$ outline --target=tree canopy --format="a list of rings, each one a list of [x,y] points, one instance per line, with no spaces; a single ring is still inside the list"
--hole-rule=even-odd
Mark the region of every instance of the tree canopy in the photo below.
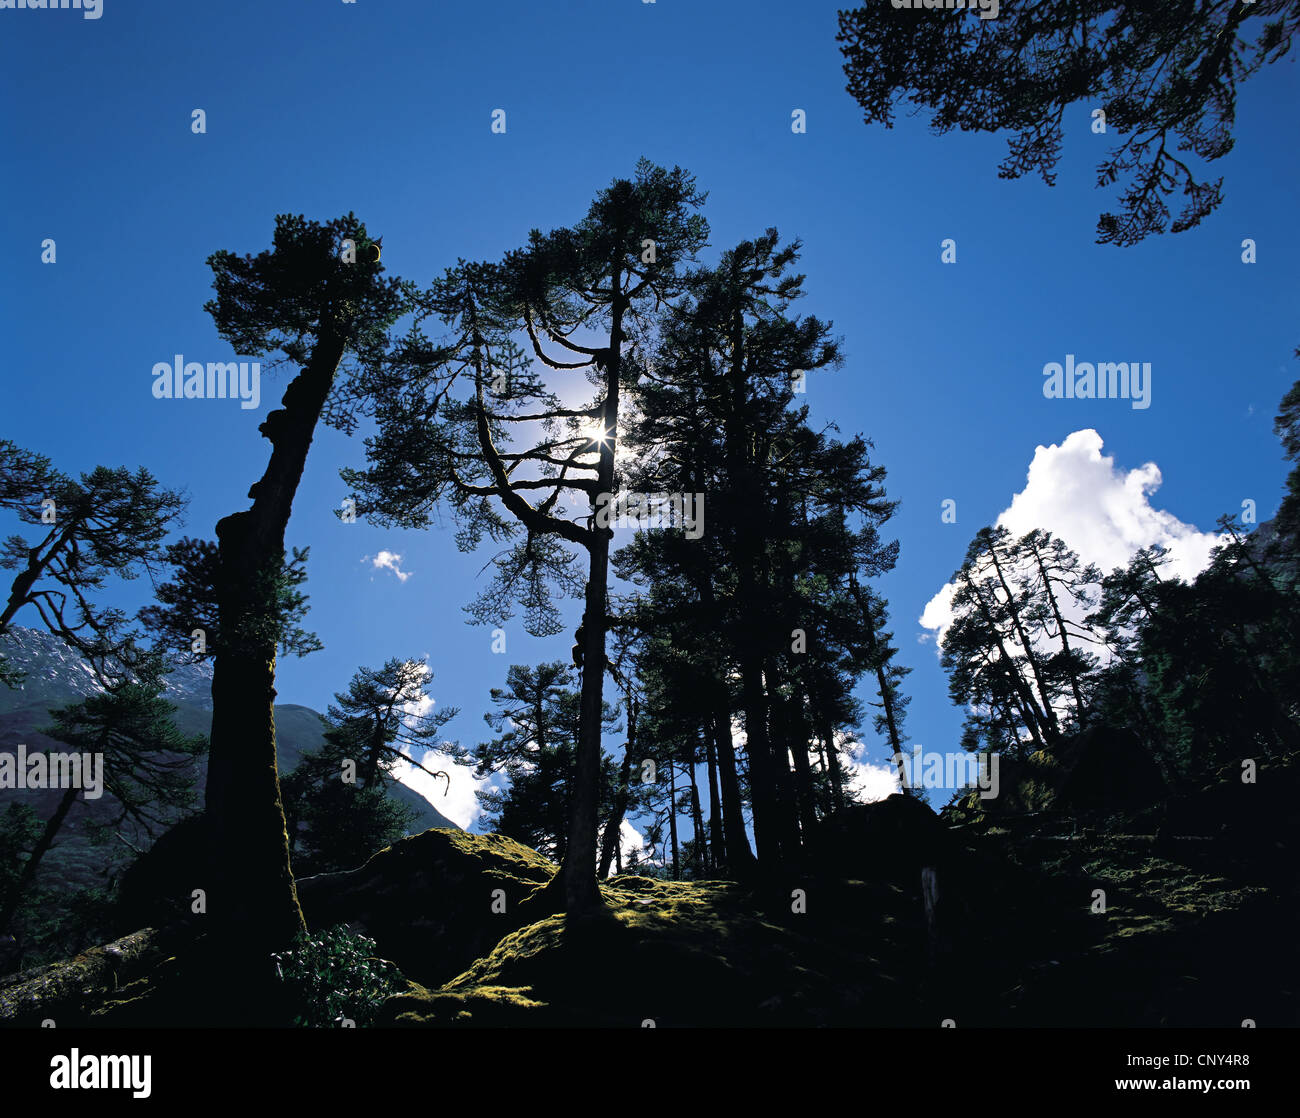
[[[1062,4],[1046,1],[1002,4],[995,19],[978,19],[975,10],[932,10],[940,5],[899,7],[884,0],[875,1],[839,12],[838,36],[849,93],[862,107],[865,123],[892,126],[897,106],[907,102],[929,112],[933,131],[1013,132],[998,175],[1014,179],[1031,172],[1054,185],[1069,112],[1076,104],[1105,113],[1090,118],[1094,132],[1123,134],[1097,166],[1097,186],[1120,188],[1119,208],[1100,215],[1097,242],[1129,247],[1154,234],[1193,229],[1223,202],[1223,177],[1209,178],[1205,168],[1231,151],[1239,85],[1287,54],[1300,20],[1298,0],[1179,0],[1137,3],[1097,0]],[[1168,198],[1179,192],[1183,209],[1171,220]]]

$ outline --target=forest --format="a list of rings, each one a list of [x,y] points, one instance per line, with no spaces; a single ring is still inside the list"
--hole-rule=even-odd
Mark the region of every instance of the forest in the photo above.
[[[4,749],[23,741],[25,772],[0,765],[0,1022],[117,1026],[550,1025],[1216,1025],[1297,1024],[1295,851],[1300,751],[1300,380],[1277,402],[1273,430],[1289,466],[1261,510],[1222,509],[1207,566],[1183,578],[1159,544],[1106,571],[1047,528],[965,527],[937,651],[961,735],[933,752],[969,775],[954,788],[926,778],[908,723],[918,647],[881,585],[910,558],[874,435],[815,416],[808,392],[853,374],[857,336],[820,315],[798,230],[767,228],[715,245],[706,183],[684,168],[643,157],[569,197],[570,224],[532,231],[498,256],[466,260],[453,240],[434,275],[396,276],[363,218],[282,213],[206,258],[211,328],[238,356],[287,381],[260,422],[263,457],[228,461],[248,499],[186,535],[187,485],[137,450],[128,463],[67,470],[33,433],[0,440],[0,510],[13,527],[0,552],[10,585],[0,616]],[[1223,195],[1164,148],[1166,133],[1209,161],[1227,153],[1233,86],[1284,51],[1300,7],[1260,2],[1174,46],[1178,16],[1116,14],[1115,4],[1084,4],[1030,35],[1019,9],[932,12],[881,4],[839,14],[845,80],[868,123],[888,123],[903,94],[934,112],[934,128],[1017,129],[1002,176],[1054,175],[1062,107],[1086,92],[1104,98],[1112,125],[1153,137],[1113,156],[1102,185],[1133,177],[1117,211],[1100,217],[1097,240],[1112,254],[1210,221]],[[326,455],[327,434],[351,438],[352,460],[325,460],[341,487],[335,519],[426,536],[483,568],[474,584],[440,575],[432,592],[457,602],[478,634],[516,621],[529,636],[572,644],[566,658],[501,658],[476,742],[446,740],[464,702],[433,704],[433,681],[457,653],[396,647],[329,685],[334,701],[320,714],[277,702],[283,662],[323,650],[309,607],[350,591],[320,581],[292,519],[305,470]],[[461,770],[478,781],[478,833],[462,830],[402,784],[411,767],[447,787]],[[104,795],[29,776],[72,755],[101,758]],[[891,759],[897,790],[867,801],[856,783],[863,741]],[[1117,74],[1151,75],[1176,54],[1180,75],[1142,100]],[[1243,941],[1279,955],[1266,974],[1233,969]],[[1134,410],[1152,405],[1152,368],[1133,361]],[[1074,19],[1108,29],[1093,48],[1076,46]],[[121,585],[147,581],[149,604],[126,608]],[[1263,20],[1252,57],[1236,34],[1248,17]],[[1164,199],[1181,187],[1187,207],[1172,223]],[[178,356],[173,405],[192,395]]]

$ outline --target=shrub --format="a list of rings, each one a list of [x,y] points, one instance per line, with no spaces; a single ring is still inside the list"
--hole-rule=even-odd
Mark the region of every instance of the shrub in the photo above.
[[[323,933],[299,935],[292,949],[275,955],[277,972],[297,1009],[293,1024],[302,1027],[337,1027],[346,1017],[361,1027],[370,1024],[383,1001],[400,988],[402,974],[394,964],[377,957],[375,940],[350,932],[341,924]]]

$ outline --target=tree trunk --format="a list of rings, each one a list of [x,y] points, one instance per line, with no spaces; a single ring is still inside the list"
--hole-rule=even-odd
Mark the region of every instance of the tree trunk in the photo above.
[[[369,789],[374,786],[379,777],[380,764],[384,753],[384,729],[382,723],[376,723],[369,742],[360,781],[362,787]]]
[[[583,659],[579,734],[574,769],[568,839],[559,876],[563,879],[566,912],[572,915],[602,904],[597,882],[597,858],[596,843],[601,722],[605,665],[605,638],[609,540],[602,534],[592,545],[583,626]]]
[[[741,659],[742,699],[746,736],[746,752],[749,759],[750,792],[757,859],[765,865],[771,865],[780,860],[780,842],[774,786],[772,749],[768,733],[766,704],[759,661],[752,652],[744,652]]]
[[[805,844],[810,841],[817,825],[809,752],[809,740],[804,713],[803,695],[796,688],[786,702],[786,724],[794,766],[800,826]]]
[[[1077,673],[1074,669],[1065,622],[1059,610],[1056,597],[1052,590],[1052,582],[1038,548],[1031,543],[1030,548],[1038,567],[1053,615],[1056,621],[1064,655],[1069,668],[1069,676],[1072,693],[1076,706],[1076,719],[1081,728],[1086,720],[1085,710]]]
[[[717,781],[717,755],[712,733],[709,725],[703,724],[701,730],[705,746],[710,807],[709,828],[710,860],[714,873],[727,864],[723,837],[721,804]]]
[[[707,838],[704,826],[694,761],[687,766],[690,779],[690,802],[694,832],[693,853],[693,876],[697,878],[704,876],[707,868],[705,862],[708,850]]]
[[[305,928],[290,867],[288,835],[279,788],[274,716],[276,635],[274,583],[283,565],[285,532],[317,422],[344,353],[345,338],[325,328],[318,339],[309,362],[285,390],[281,408],[270,413],[259,429],[274,447],[265,474],[249,491],[253,507],[220,520],[216,529],[219,546],[219,646],[214,660],[212,724],[206,805],[212,843],[214,879],[209,889],[208,910],[223,939],[254,956],[284,945]]]
[[[1038,660],[1028,636],[1021,622],[1014,596],[1003,574],[997,553],[996,545],[991,543],[989,551],[999,582],[1007,596],[1007,606],[1014,628],[1022,647],[1038,688],[1046,729],[1054,742],[1059,736],[1059,728]]]
[[[615,795],[615,802],[605,826],[597,877],[602,881],[609,875],[611,863],[620,856],[620,833],[629,798],[629,787],[633,745],[635,738],[635,717],[633,709],[629,704],[628,721],[628,737],[623,761],[620,768],[619,783]]]
[[[736,631],[740,646],[741,704],[745,724],[755,845],[759,863],[770,867],[781,859],[781,835],[773,749],[768,727],[768,708],[762,675],[763,650],[768,643],[764,620],[754,613],[766,596],[760,593],[759,562],[767,544],[761,533],[768,514],[766,496],[750,460],[751,455],[745,327],[743,306],[737,301],[728,333],[730,355],[727,382],[729,391],[728,412],[724,436],[727,481],[734,504],[733,516],[736,524],[737,608]]]
[[[780,678],[773,668],[773,662],[768,658],[763,665],[767,704],[770,715],[770,738],[772,749],[772,772],[778,824],[780,828],[781,858],[793,858],[800,847],[798,806],[792,768],[792,743],[786,716],[786,705],[779,688]]]
[[[818,733],[821,739],[826,757],[831,780],[835,810],[841,810],[844,805],[844,795],[842,774],[829,718],[823,714],[819,719]]]
[[[875,628],[875,620],[870,593],[864,594],[855,579],[851,579],[851,589],[864,615],[864,630],[867,636],[868,654],[875,669],[893,755],[898,768],[903,795],[914,794],[907,784],[902,757],[903,753],[893,701],[893,689],[888,676],[887,665],[882,658],[879,640]]]
[[[999,629],[968,572],[965,577],[989,633],[993,638],[1004,668],[1005,675],[1019,698],[1022,709],[1022,716],[1038,750],[1046,749],[1042,723],[1043,717],[1031,688],[1020,674],[1007,651]]]
[[[718,694],[712,715],[706,716],[705,739],[713,745],[708,757],[717,761],[720,792],[714,787],[712,772],[710,777],[711,819],[714,835],[715,867],[726,865],[733,874],[747,874],[753,867],[754,857],[744,825],[742,802],[737,775],[729,705],[723,664],[721,660],[715,666],[715,685]],[[705,577],[694,580],[704,615],[716,618],[716,601],[711,583]],[[697,490],[702,490],[702,485],[697,481]]]
[[[675,794],[675,769],[674,764],[670,759],[668,763],[669,777],[669,818],[672,872],[673,880],[680,880],[680,869],[677,818],[677,806]]]
[[[612,530],[594,531],[590,549],[590,571],[586,589],[580,729],[575,769],[569,839],[559,874],[563,879],[566,913],[571,915],[603,905],[597,881],[597,833],[604,675],[606,667],[607,594],[609,549]],[[596,493],[615,493],[614,466],[619,406],[623,300],[616,296],[611,311],[611,325],[605,365],[605,399],[600,423],[609,436],[600,442]],[[621,291],[621,267],[614,265],[610,290]],[[592,512],[596,512],[596,498],[592,497]]]
[[[19,609],[28,602],[28,596],[43,568],[35,557],[38,552],[33,548],[30,554],[34,557],[27,567],[15,577],[12,584],[10,596],[3,612],[0,616],[0,633],[6,632],[10,622]]]
[[[723,702],[714,711],[713,730],[718,759],[722,808],[722,822],[727,866],[732,874],[746,875],[752,870],[755,859],[744,824],[743,807],[736,765],[729,710]]]

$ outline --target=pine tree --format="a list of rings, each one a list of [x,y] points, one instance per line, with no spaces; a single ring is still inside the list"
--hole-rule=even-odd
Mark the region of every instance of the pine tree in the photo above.
[[[151,836],[177,821],[182,811],[194,803],[195,757],[204,751],[208,742],[202,737],[187,737],[174,726],[172,705],[163,696],[163,662],[160,656],[147,656],[137,661],[138,676],[116,678],[108,690],[53,712],[54,722],[40,731],[80,753],[102,758],[103,793],[111,797],[113,811],[100,826],[113,831],[128,821]],[[0,906],[0,933],[7,930],[46,853],[50,850],[88,780],[83,771],[81,784],[67,787],[53,815],[45,823],[42,834],[25,859],[21,873],[11,882]]]
[[[473,765],[477,778],[500,772],[509,778],[508,788],[480,790],[477,795],[487,817],[486,823],[497,832],[519,840],[560,863],[567,852],[577,750],[581,732],[581,693],[572,688],[573,676],[570,667],[559,661],[534,666],[512,665],[508,670],[506,688],[493,688],[490,694],[497,709],[484,715],[485,721],[499,736],[472,749],[460,749],[456,758],[461,764]],[[602,754],[600,808],[606,816],[612,808],[615,782],[612,759]],[[602,729],[615,730],[618,712],[607,703],[602,713]]]
[[[942,639],[942,663],[950,678],[949,691],[954,702],[969,709],[962,743],[970,750],[984,746],[1008,751],[1014,756],[1022,752],[1025,732],[1038,750],[1054,746],[1058,737],[1057,721],[1039,655],[1033,647],[1024,626],[1025,590],[1017,574],[1007,529],[981,529],[969,547],[961,568],[954,574],[953,621]]]
[[[459,713],[459,708],[447,707],[435,712],[427,688],[434,675],[426,663],[418,660],[391,658],[380,669],[360,668],[353,676],[347,692],[335,694],[335,703],[328,707],[328,718],[336,741],[353,751],[349,755],[358,761],[358,775],[362,788],[372,788],[400,760],[429,773],[449,780],[446,773],[428,770],[409,752],[436,747],[442,727]]]
[[[163,488],[148,470],[98,467],[74,481],[56,470],[48,458],[23,450],[8,440],[0,440],[0,506],[37,531],[8,537],[0,547],[0,567],[18,571],[0,613],[0,635],[5,632],[20,609],[32,606],[47,629],[84,657],[103,684],[134,667],[135,641],[125,630],[126,617],[121,611],[97,606],[91,601],[110,577],[134,580],[142,571],[152,576],[162,558],[162,541],[179,520],[187,502],[178,492]],[[0,656],[0,681],[16,685],[19,679]]]
[[[270,411],[258,430],[272,445],[266,471],[248,492],[253,505],[217,523],[216,601],[221,643],[214,660],[212,736],[206,802],[215,877],[209,892],[209,912],[233,966],[237,956],[257,957],[252,966],[263,969],[264,950],[282,946],[305,928],[289,865],[288,842],[278,782],[274,717],[276,647],[281,639],[286,528],[314,434],[347,357],[364,367],[374,364],[389,346],[386,330],[406,308],[398,283],[381,278],[382,266],[365,251],[349,254],[346,240],[365,248],[369,243],[364,227],[350,214],[323,225],[290,215],[277,216],[273,248],[251,257],[220,251],[209,257],[217,296],[205,305],[221,336],[240,354],[260,357],[277,352],[299,369],[277,409]]]
[[[347,731],[335,726],[325,733],[325,742],[321,749],[304,754],[295,769],[280,780],[295,874],[313,874],[354,868],[407,833],[416,816],[414,809],[395,800],[388,792],[394,777],[381,767],[373,783],[363,786],[356,780],[357,743]]]
[[[703,201],[690,175],[641,160],[632,179],[616,180],[596,198],[584,219],[571,228],[531,233],[527,247],[508,253],[499,264],[458,264],[421,299],[424,309],[445,322],[451,334],[434,348],[415,325],[400,351],[369,387],[381,433],[369,443],[370,469],[342,474],[360,493],[359,507],[376,522],[425,527],[440,500],[448,502],[461,523],[460,545],[471,549],[486,535],[515,544],[496,559],[496,587],[471,608],[477,619],[500,621],[508,617],[512,600],[524,604],[528,632],[558,632],[558,619],[550,598],[551,587],[583,593],[581,733],[577,748],[565,861],[555,880],[567,911],[576,912],[602,904],[596,881],[602,709],[608,601],[609,529],[595,523],[599,511],[617,490],[614,466],[622,393],[637,368],[636,350],[679,287],[678,270],[706,242],[707,226],[695,211]],[[563,407],[552,385],[582,373],[595,386],[595,397],[582,408]],[[576,523],[561,500],[573,492],[585,497],[593,514],[587,525]],[[526,336],[533,356],[527,359],[511,338]],[[578,574],[573,546],[586,558],[586,581]],[[546,372],[545,382],[530,367],[534,357]]]
[[[1097,669],[1097,658],[1083,646],[1098,643],[1098,637],[1086,624],[1066,617],[1062,609],[1072,614],[1091,609],[1096,601],[1101,572],[1095,565],[1083,563],[1064,541],[1041,529],[1033,529],[1018,540],[1016,546],[1028,568],[1029,622],[1035,633],[1048,643],[1059,642],[1060,649],[1049,657],[1044,667],[1045,673],[1057,687],[1062,679],[1067,685],[1072,702],[1071,717],[1078,726],[1086,724],[1088,711],[1087,689]]]
[[[1108,0],[1083,0],[1048,11],[1040,5],[1004,4],[988,21],[966,12],[936,13],[875,3],[839,12],[839,34],[848,91],[862,108],[866,122],[892,126],[895,107],[904,101],[929,110],[935,131],[1014,132],[999,176],[1012,179],[1033,172],[1054,185],[1067,112],[1077,105],[1092,109],[1093,130],[1127,135],[1098,167],[1098,187],[1124,182],[1119,213],[1103,213],[1098,222],[1098,242],[1129,246],[1152,234],[1194,228],[1222,202],[1222,179],[1206,180],[1176,152],[1189,152],[1209,164],[1231,151],[1238,85],[1286,54],[1300,20],[1300,3],[1290,0],[1205,5],[1187,0],[1158,4],[1134,4]],[[1179,187],[1186,205],[1173,224],[1165,199]]]
[[[679,743],[694,741],[694,725],[710,726],[721,777],[721,808],[732,872],[743,872],[747,853],[740,816],[739,767],[730,755],[733,712],[742,715],[756,845],[765,864],[796,856],[806,834],[815,824],[821,774],[811,767],[814,730],[836,747],[834,728],[851,710],[837,673],[850,672],[848,650],[862,635],[845,627],[841,586],[853,569],[870,578],[891,567],[898,548],[881,543],[876,529],[894,510],[883,494],[883,470],[871,464],[865,439],[840,442],[808,428],[806,407],[795,407],[798,378],[841,362],[828,325],[812,317],[793,317],[792,305],[802,294],[802,277],[793,271],[799,244],[782,245],[775,229],[724,254],[719,266],[692,274],[688,298],[675,308],[636,394],[638,409],[627,439],[636,456],[627,471],[632,490],[698,493],[706,496],[707,529],[698,540],[674,529],[644,532],[618,554],[619,573],[648,587],[644,626],[650,639],[642,669],[673,677],[672,707],[682,709]],[[861,535],[849,533],[845,518],[862,520]],[[647,698],[646,718],[661,717]],[[825,673],[837,674],[836,685],[826,686]]]

